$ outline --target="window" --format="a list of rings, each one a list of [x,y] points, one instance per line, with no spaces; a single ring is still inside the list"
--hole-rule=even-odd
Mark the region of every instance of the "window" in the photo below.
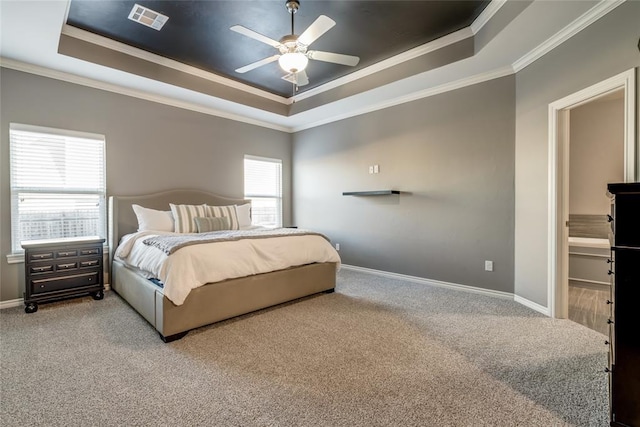
[[[252,200],[252,224],[270,227],[282,227],[282,161],[278,159],[273,159],[250,156],[245,156],[244,161],[244,188],[245,198]]]
[[[105,144],[104,136],[92,134],[15,124],[11,123],[10,128],[11,225],[12,229],[12,249],[13,253],[22,252],[20,242],[24,240],[89,236],[106,237]]]

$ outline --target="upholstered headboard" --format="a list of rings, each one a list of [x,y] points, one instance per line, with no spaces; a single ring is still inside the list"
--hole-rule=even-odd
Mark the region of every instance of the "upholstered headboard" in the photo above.
[[[250,200],[223,197],[199,190],[176,189],[152,194],[136,196],[109,196],[108,230],[109,258],[111,263],[113,254],[122,236],[137,231],[138,225],[137,219],[132,207],[133,203],[147,208],[167,211],[171,210],[169,204],[188,204],[192,205],[207,204],[213,206],[221,206],[250,203]]]

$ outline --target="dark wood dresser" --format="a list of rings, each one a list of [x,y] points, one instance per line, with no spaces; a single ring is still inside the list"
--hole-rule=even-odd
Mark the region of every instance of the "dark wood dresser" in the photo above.
[[[21,245],[25,250],[25,291],[24,296],[25,312],[30,313],[37,311],[38,303],[51,301],[69,297],[91,294],[95,300],[103,299],[103,248],[104,238],[92,237],[63,239],[22,241]]]
[[[610,400],[611,426],[629,426],[640,427],[640,183],[608,184],[608,190],[612,197],[612,252],[611,256],[612,294],[609,302],[611,307],[609,351]]]

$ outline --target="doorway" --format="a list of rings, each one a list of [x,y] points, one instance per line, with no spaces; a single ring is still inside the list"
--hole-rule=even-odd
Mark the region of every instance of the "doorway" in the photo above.
[[[608,183],[624,182],[624,91],[620,89],[600,96],[569,110],[569,139],[568,143],[569,171],[568,276],[568,319],[604,334],[608,334],[607,320],[610,316],[610,310],[606,303],[611,293],[609,271],[610,245],[608,238],[610,229],[607,216],[610,212],[611,201],[606,192]]]
[[[577,112],[579,107],[596,102],[604,102],[613,100],[617,97],[622,98],[623,108],[623,145],[622,149],[623,165],[622,177],[624,181],[635,181],[637,156],[635,140],[635,69],[632,69],[550,104],[549,111],[549,229],[548,309],[553,318],[569,318],[569,240],[570,214],[570,159],[571,115],[572,111]],[[602,191],[606,193],[606,187]]]

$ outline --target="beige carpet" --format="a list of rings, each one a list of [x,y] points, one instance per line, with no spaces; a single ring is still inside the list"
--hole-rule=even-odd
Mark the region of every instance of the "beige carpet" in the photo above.
[[[342,270],[336,291],[193,331],[180,341],[164,345],[154,330],[118,296],[109,292],[103,302],[85,298],[41,306],[38,312],[27,316],[20,307],[0,312],[0,425],[85,426],[425,426],[606,426],[608,416],[605,336],[575,323],[546,318],[512,301],[395,280]]]

